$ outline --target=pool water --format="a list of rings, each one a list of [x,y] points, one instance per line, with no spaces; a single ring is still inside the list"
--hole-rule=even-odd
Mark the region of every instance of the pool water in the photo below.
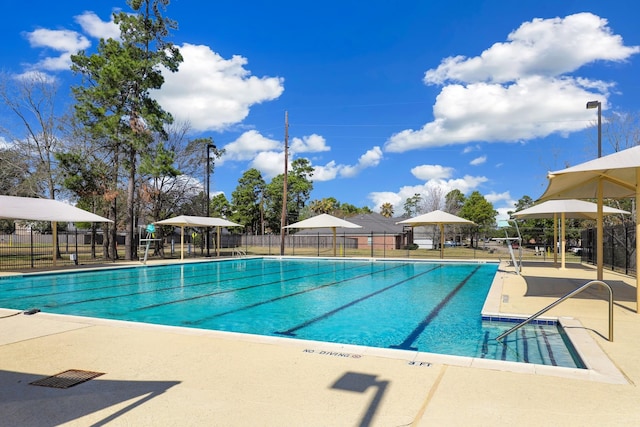
[[[0,279],[0,307],[24,310],[36,307],[46,312],[291,338],[522,362],[572,367],[584,367],[557,325],[528,325],[499,343],[494,338],[511,327],[512,323],[482,321],[480,311],[497,270],[496,263],[453,263],[445,262],[255,258],[161,266],[96,270],[87,272],[25,275]]]

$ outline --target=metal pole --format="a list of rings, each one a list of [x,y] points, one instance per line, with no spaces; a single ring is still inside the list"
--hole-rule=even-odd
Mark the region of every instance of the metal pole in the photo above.
[[[602,154],[602,134],[601,117],[602,113],[601,112],[601,102],[598,102],[598,158],[600,158]]]
[[[210,218],[210,149],[212,148],[216,149],[214,144],[207,144],[206,174],[206,216]],[[210,257],[210,229],[208,226],[206,229],[206,241],[207,257]]]

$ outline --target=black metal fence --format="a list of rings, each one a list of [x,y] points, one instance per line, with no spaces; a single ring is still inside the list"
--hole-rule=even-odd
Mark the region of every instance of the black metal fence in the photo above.
[[[57,257],[54,257],[53,235],[26,231],[7,235],[0,234],[0,270],[11,271],[65,267],[69,266],[113,263],[124,259],[124,235],[118,235],[118,260],[106,256],[102,246],[103,236],[99,233],[92,238],[90,231],[58,232]],[[333,235],[314,233],[284,235],[284,255],[290,256],[339,257],[404,258],[429,259],[438,259],[441,255],[439,243],[433,244],[434,239],[415,239],[422,244],[406,245],[406,238],[401,234],[382,233],[356,234],[338,232],[334,241]],[[195,258],[214,256],[232,256],[240,253],[248,255],[281,255],[281,235],[220,234],[220,249],[217,248],[218,236],[211,231],[208,251],[203,230],[188,230],[183,239],[179,233],[149,242],[148,260],[158,259]],[[444,245],[443,256],[449,259],[511,259],[505,241],[482,241],[473,247],[464,242],[447,241]],[[629,274],[635,271],[635,258],[629,253],[619,253],[621,237],[618,233],[607,239],[616,243],[605,258],[611,267]],[[523,260],[553,261],[552,247],[531,246],[522,248]],[[138,260],[144,259],[147,241],[136,243]],[[589,256],[594,252],[585,247],[582,253],[582,259],[591,263]],[[629,242],[627,246],[635,249],[627,232],[624,239]],[[579,255],[570,254],[577,261],[581,260]],[[583,237],[585,244],[589,240]]]
[[[637,272],[636,259],[636,241],[635,224],[625,224],[612,227],[605,227],[603,230],[603,266],[608,269],[636,277]],[[582,244],[580,249],[582,262],[596,264],[597,256],[597,230],[593,228],[582,230]]]

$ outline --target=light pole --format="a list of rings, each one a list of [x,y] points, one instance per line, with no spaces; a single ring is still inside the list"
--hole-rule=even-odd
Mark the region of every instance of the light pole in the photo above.
[[[216,148],[214,144],[207,144],[206,174],[206,216],[210,217],[210,164],[211,157],[210,156],[210,150]],[[207,257],[210,257],[210,229],[211,228],[207,227],[206,236],[206,241]]]
[[[601,102],[599,101],[589,101],[586,105],[587,110],[588,109],[592,109],[597,108],[598,112],[598,158],[600,158],[602,153],[601,150],[601,135],[602,137],[601,130],[601,115],[602,117],[601,108]]]

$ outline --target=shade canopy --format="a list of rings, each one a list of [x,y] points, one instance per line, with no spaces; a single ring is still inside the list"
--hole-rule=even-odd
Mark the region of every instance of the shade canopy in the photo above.
[[[635,197],[637,182],[637,170],[640,166],[640,145],[583,163],[563,170],[548,173],[549,183],[545,192],[539,200],[562,199],[597,199],[599,183],[602,183],[602,195],[606,198],[616,198]]]
[[[562,170],[548,173],[549,185],[540,200],[544,201],[554,199],[583,198],[596,199],[598,207],[597,222],[597,248],[596,252],[597,262],[597,280],[603,280],[603,217],[604,213],[603,198],[618,198],[635,197],[637,204],[640,199],[640,145],[602,157]],[[636,236],[640,236],[640,209],[636,209]],[[640,239],[636,239],[636,265],[640,267]],[[640,282],[637,276],[637,312],[640,312]]]
[[[441,235],[440,242],[440,250],[441,258],[444,257],[444,224],[475,225],[475,223],[467,219],[439,210],[434,210],[434,211],[398,222],[397,224],[402,224],[409,225],[413,227],[435,225],[439,226]]]
[[[476,225],[471,221],[466,219],[440,210],[434,210],[434,211],[398,222],[397,224],[404,224],[414,226],[420,226],[444,224]]]
[[[588,219],[595,220],[597,217],[597,204],[595,203],[574,199],[566,200],[551,200],[541,203],[535,205],[520,211],[513,212],[511,216],[518,219],[527,219],[531,218],[548,219],[554,218],[559,214],[564,213],[566,218],[583,219]],[[619,214],[629,214],[630,212],[606,206],[602,206],[604,215]]]
[[[221,218],[179,215],[175,217],[155,222],[154,224],[165,225],[183,226],[204,227],[226,227],[241,226],[243,225]]]
[[[328,214],[321,214],[284,227],[285,229],[296,228],[331,228],[333,235],[333,255],[336,256],[336,228],[348,228],[353,229],[358,228],[362,228],[361,226]]]
[[[2,195],[0,198],[0,218],[41,221],[64,222],[106,222],[110,223],[114,221],[59,201],[48,199],[7,196]]]
[[[216,227],[217,231],[217,243],[216,248],[218,257],[220,254],[220,227],[242,227],[242,225],[222,218],[195,216],[180,215],[175,217],[155,222],[154,224],[161,225],[166,225],[181,226],[181,259],[184,259],[184,226],[197,227]]]
[[[538,204],[526,209],[512,213],[512,217],[519,219],[539,218],[544,219],[554,219],[554,248],[556,248],[558,243],[557,230],[557,225],[558,215],[561,215],[561,230],[560,234],[561,238],[560,250],[561,256],[561,269],[565,268],[566,239],[565,224],[565,218],[597,220],[597,213],[598,205],[595,203],[574,199],[568,199],[566,200],[551,200]],[[623,210],[612,208],[607,206],[603,206],[603,215],[620,214],[629,214],[629,212]],[[554,262],[558,262],[556,258],[557,254],[554,249]]]

